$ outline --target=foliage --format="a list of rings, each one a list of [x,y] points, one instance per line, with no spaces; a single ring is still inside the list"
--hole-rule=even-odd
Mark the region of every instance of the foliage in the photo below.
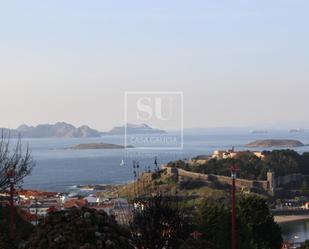
[[[224,205],[217,205],[211,204],[205,201],[200,207],[197,212],[195,216],[195,222],[194,222],[197,226],[198,231],[202,232],[202,239],[215,243],[219,248],[224,249],[230,247],[230,234],[231,220],[229,212]]]
[[[186,181],[182,181],[179,185],[180,190],[188,190],[197,189],[208,185],[203,181],[195,180],[188,180]]]
[[[25,221],[21,218],[15,208],[14,213],[15,229],[14,233],[15,237],[15,245],[9,238],[9,222],[10,212],[9,207],[1,207],[0,210],[0,227],[1,231],[0,240],[0,248],[3,249],[10,249],[17,248],[17,244],[22,242],[23,241],[27,240],[33,230],[33,226],[29,223]]]
[[[97,211],[94,209],[85,208],[79,209],[74,208],[69,210],[50,213],[44,222],[40,223],[25,245],[25,249],[87,249],[130,249],[134,248],[130,245],[129,236],[129,231],[118,225],[114,219],[106,214],[104,211]]]
[[[309,196],[309,189],[308,184],[306,180],[304,180],[300,188],[301,192],[301,195],[304,196]]]
[[[135,210],[133,219],[130,225],[132,237],[132,240],[136,248],[141,249],[178,249],[179,247],[188,236],[188,231],[189,225],[185,218],[184,214],[180,207],[178,202],[167,197],[157,196],[159,197],[153,197],[142,201],[143,204],[141,208]]]
[[[159,172],[152,173],[151,177],[153,181],[154,180],[160,179],[161,175],[161,174],[160,170]]]
[[[299,247],[297,248],[299,249],[309,249],[309,240],[307,240]]]
[[[274,219],[270,212],[268,207],[264,199],[260,197],[252,196],[247,197],[238,199],[237,217],[239,225],[238,227],[239,231],[239,235],[242,248],[256,248],[260,249],[264,248],[275,249],[280,248],[282,243],[281,230],[277,223],[274,222]]]
[[[213,244],[205,240],[199,239],[196,240],[192,239],[188,239],[185,243],[180,246],[180,249],[218,249]]]
[[[237,213],[237,223],[238,249],[279,249],[281,245],[282,241],[280,228],[274,221],[273,217],[270,213],[267,205],[264,199],[254,196],[247,197],[242,197],[238,200]],[[210,204],[206,202],[198,209],[195,222],[200,232],[204,233],[202,238],[216,244],[220,249],[230,249],[230,239],[231,235],[230,231],[231,227],[231,218],[230,209],[226,206],[221,206]]]
[[[239,169],[238,173],[240,178],[251,180],[265,180],[268,171],[272,170],[277,176],[281,176],[296,173],[309,174],[309,153],[305,153],[301,155],[292,150],[274,150],[272,151],[263,151],[264,158],[262,159],[254,155],[246,153],[242,153],[236,158],[219,159],[213,158],[209,160],[204,164],[200,165],[189,165],[184,162],[177,161],[168,163],[168,167],[176,167],[199,173],[229,176],[230,174],[230,165],[236,165]]]
[[[170,162],[167,164],[167,167],[173,167],[180,168],[185,170],[189,170],[188,171],[192,168],[190,168],[189,164],[181,160],[176,160],[178,161]]]

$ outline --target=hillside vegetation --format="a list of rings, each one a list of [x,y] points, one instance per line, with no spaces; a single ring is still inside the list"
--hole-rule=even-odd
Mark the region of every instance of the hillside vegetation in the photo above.
[[[189,164],[181,160],[168,163],[168,167],[175,167],[194,172],[208,174],[230,176],[230,165],[236,165],[239,169],[238,174],[240,178],[251,180],[266,180],[267,172],[270,170],[274,172],[277,176],[282,176],[297,173],[309,175],[309,154],[308,152],[301,155],[292,150],[276,150],[272,151],[263,151],[264,158],[259,158],[254,155],[242,154],[235,158],[220,159],[220,160],[214,158],[210,159],[203,164]]]

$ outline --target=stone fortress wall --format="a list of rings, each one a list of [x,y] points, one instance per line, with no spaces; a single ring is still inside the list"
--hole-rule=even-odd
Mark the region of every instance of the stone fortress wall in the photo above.
[[[178,169],[165,166],[161,166],[162,169],[167,171],[167,174],[173,175],[177,174],[179,179],[189,179],[209,182],[214,181],[218,181],[225,184],[231,184],[231,178],[226,176],[214,175],[210,175],[199,173],[190,172],[182,169]],[[267,191],[268,191],[269,186],[268,181],[254,181],[243,179],[238,179],[240,178],[236,179],[236,187],[244,189],[250,189],[254,188],[261,189]]]
[[[309,176],[300,174],[294,174],[283,176],[278,176],[277,178],[273,172],[267,172],[267,180],[249,180],[237,178],[236,181],[236,187],[243,189],[257,189],[268,192],[268,193],[273,194],[276,189],[288,184],[292,182],[301,182],[306,179],[308,180]],[[167,174],[173,175],[177,175],[180,182],[183,179],[189,179],[202,181],[209,182],[214,181],[218,181],[224,184],[231,185],[231,178],[227,176],[214,175],[210,175],[199,173],[190,172],[182,169],[168,167],[162,164],[161,168],[167,172]]]

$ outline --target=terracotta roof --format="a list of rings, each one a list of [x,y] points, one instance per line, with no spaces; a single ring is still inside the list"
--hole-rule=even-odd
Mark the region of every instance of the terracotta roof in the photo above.
[[[34,214],[32,214],[28,212],[27,211],[22,209],[18,209],[18,212],[22,219],[29,222],[37,221],[38,220],[38,216]]]
[[[71,199],[64,203],[64,208],[67,209],[74,208],[74,207],[78,208],[87,206],[88,203],[87,200],[83,199]]]
[[[33,190],[21,190],[17,191],[17,194],[20,195],[24,195],[30,197],[30,196],[37,197],[53,197],[57,195],[57,193],[55,192],[49,192]]]

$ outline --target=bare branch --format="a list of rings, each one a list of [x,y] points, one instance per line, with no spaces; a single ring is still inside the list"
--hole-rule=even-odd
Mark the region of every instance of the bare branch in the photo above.
[[[30,174],[35,164],[31,156],[31,153],[29,149],[29,144],[24,149],[20,136],[17,140],[16,144],[14,145],[11,144],[10,134],[5,135],[3,129],[1,133],[0,144],[0,190],[4,190],[8,188],[10,182],[7,173],[10,169],[15,171],[15,184],[18,185],[22,184],[25,177]]]

